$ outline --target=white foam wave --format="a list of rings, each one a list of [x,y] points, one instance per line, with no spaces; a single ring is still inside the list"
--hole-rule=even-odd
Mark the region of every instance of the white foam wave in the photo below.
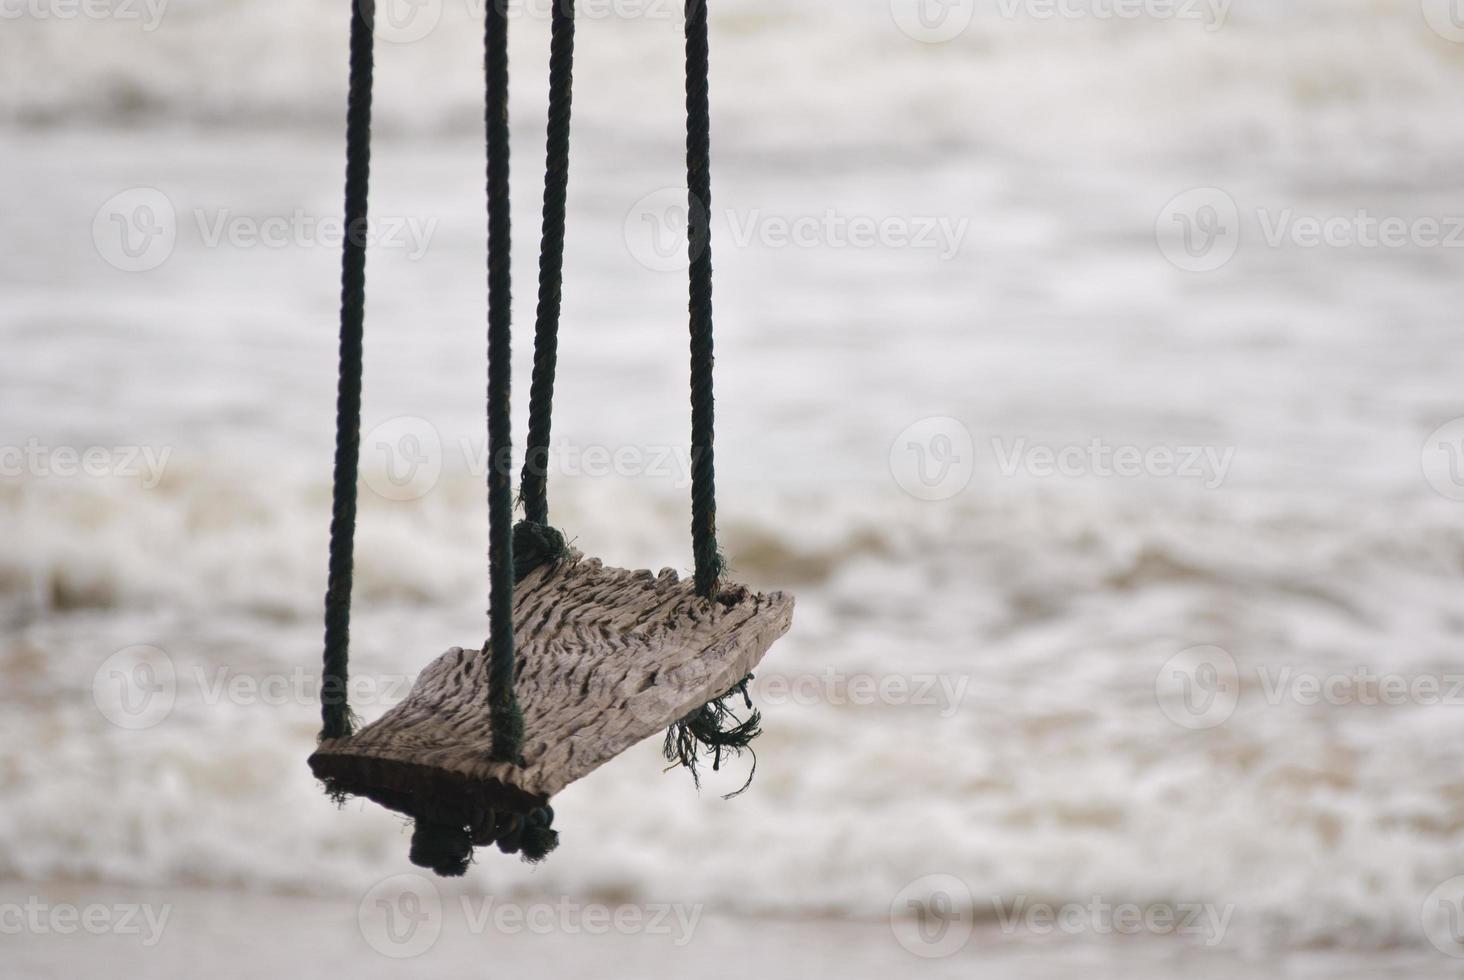
[[[740,774],[722,773],[700,797],[645,744],[560,796],[563,849],[538,870],[487,858],[473,873],[472,888],[687,898],[734,909],[881,916],[906,882],[931,870],[960,875],[983,908],[1024,895],[1077,901],[1208,902],[1236,906],[1235,942],[1422,942],[1415,912],[1428,883],[1458,861],[1457,725],[1445,709],[1411,706],[1329,710],[1270,703],[1249,687],[1234,723],[1211,732],[1179,729],[1156,707],[1155,673],[1178,648],[1212,642],[1232,652],[1244,673],[1260,666],[1415,673],[1445,669],[1463,537],[1448,514],[1413,504],[1407,515],[1228,497],[1160,510],[1088,494],[971,499],[940,509],[844,494],[841,501],[788,499],[728,516],[727,545],[743,578],[799,592],[798,628],[778,647],[757,684],[768,722],[754,791],[729,804],[714,795]],[[26,546],[5,551],[0,582],[16,621],[3,666],[13,699],[0,728],[9,748],[0,813],[0,873],[38,879],[67,876],[159,884],[182,881],[333,891],[356,889],[402,866],[406,838],[400,820],[366,805],[335,812],[303,767],[315,725],[313,674],[323,570],[323,485],[248,482],[185,470],[156,491],[7,495],[0,534]],[[463,514],[479,505],[476,482],[463,480],[413,506],[369,504],[363,513],[355,662],[371,718],[432,655],[481,631],[481,547],[462,531]],[[571,484],[555,498],[566,526],[584,528],[581,544],[632,564],[681,550],[681,501],[590,500]],[[127,731],[99,712],[91,683],[109,655],[139,643],[165,650],[176,673],[177,704],[156,726]],[[872,705],[850,695],[854,678],[907,681],[906,695]]]
[[[924,44],[902,32],[887,0],[830,0],[793,6],[762,0],[715,7],[718,127],[723,148],[786,154],[858,148],[897,156],[949,147],[1000,147],[1043,155],[1080,148],[1085,156],[1226,158],[1332,162],[1338,153],[1362,166],[1396,166],[1423,148],[1458,150],[1461,50],[1431,30],[1415,4],[1346,0],[1310,4],[1245,1],[1219,5],[1225,18],[1165,16],[1164,12],[1212,5],[1150,3],[1159,16],[1104,17],[1105,0],[1065,3],[1077,16],[1042,17],[1046,3],[994,0],[973,6],[968,27],[946,44]],[[46,122],[193,121],[226,124],[338,126],[343,116],[346,20],[339,4],[308,0],[283,11],[240,0],[210,0],[162,8],[153,31],[126,19],[10,19],[0,43],[0,118]],[[629,16],[581,16],[577,73],[583,84],[575,121],[582,139],[612,145],[650,140],[674,144],[680,127],[678,5],[648,2],[600,5]],[[475,132],[482,113],[476,6],[457,0],[412,7],[434,14],[429,32],[410,43],[379,42],[377,119],[380,129],[463,134]],[[548,25],[541,12],[516,20],[512,58],[517,75],[513,118],[527,127],[542,127]]]

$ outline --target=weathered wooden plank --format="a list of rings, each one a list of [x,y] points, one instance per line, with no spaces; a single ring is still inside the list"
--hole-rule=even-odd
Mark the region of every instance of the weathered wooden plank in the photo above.
[[[323,741],[309,761],[314,773],[345,792],[368,797],[414,816],[469,823],[485,808],[529,810],[641,740],[656,735],[699,706],[723,694],[750,671],[791,624],[793,598],[783,593],[756,594],[739,586],[727,586],[715,602],[701,598],[669,568],[659,574],[610,568],[578,555],[528,574],[515,591],[517,695],[525,720],[524,767],[492,762],[486,651],[452,647],[422,671],[407,698],[350,738]]]

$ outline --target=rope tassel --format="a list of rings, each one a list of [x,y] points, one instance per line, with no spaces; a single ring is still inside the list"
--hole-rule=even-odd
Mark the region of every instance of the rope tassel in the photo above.
[[[672,765],[685,767],[691,772],[695,786],[700,787],[700,776],[697,768],[702,750],[711,751],[713,758],[712,771],[720,771],[724,751],[740,758],[744,750],[752,753],[753,761],[752,768],[743,786],[722,798],[730,799],[739,795],[750,787],[756,771],[757,753],[751,749],[751,742],[761,734],[761,715],[753,706],[747,687],[754,677],[750,673],[726,693],[685,716],[667,731],[663,745],[663,754]],[[739,717],[726,702],[739,693],[749,713],[745,720]]]

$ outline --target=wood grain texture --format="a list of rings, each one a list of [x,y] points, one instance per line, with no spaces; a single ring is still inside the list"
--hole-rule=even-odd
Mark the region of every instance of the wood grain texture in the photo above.
[[[531,809],[643,739],[658,734],[691,711],[726,692],[752,670],[791,623],[794,598],[784,593],[757,594],[730,584],[714,602],[701,598],[669,568],[653,573],[609,568],[576,552],[567,560],[531,572],[515,590],[515,628],[518,662],[516,691],[525,720],[524,767],[492,762],[487,683],[488,657],[484,650],[453,647],[422,671],[407,698],[350,738],[323,741],[309,760],[313,771],[336,788],[414,815],[473,823],[485,808]]]

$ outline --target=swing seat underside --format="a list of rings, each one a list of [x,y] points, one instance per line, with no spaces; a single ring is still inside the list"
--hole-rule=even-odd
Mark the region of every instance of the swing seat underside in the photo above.
[[[407,698],[350,737],[322,741],[309,760],[312,771],[336,792],[365,797],[416,818],[457,825],[473,825],[489,811],[528,813],[567,786],[647,737],[657,735],[704,704],[727,693],[754,668],[791,623],[794,598],[782,592],[762,594],[725,584],[716,600],[702,598],[670,568],[659,572],[621,570],[571,551],[569,557],[531,572],[515,588],[516,692],[525,725],[522,766],[492,761],[487,650],[454,647],[423,669]]]

